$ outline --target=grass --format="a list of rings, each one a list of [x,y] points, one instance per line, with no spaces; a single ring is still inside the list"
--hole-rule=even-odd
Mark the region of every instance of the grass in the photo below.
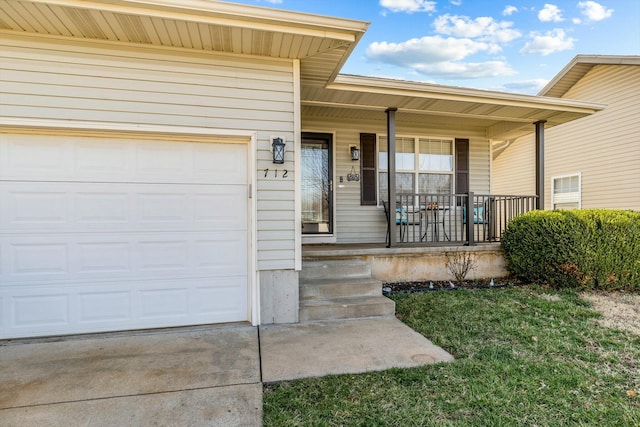
[[[570,291],[556,291],[539,288],[505,288],[489,290],[464,290],[395,296],[398,316],[407,324],[453,354],[456,361],[409,369],[396,369],[369,374],[333,376],[282,383],[265,387],[263,409],[265,426],[544,426],[640,426],[640,397],[632,397],[626,392],[633,390],[640,394],[640,337],[627,332],[597,326],[593,320],[600,315],[589,308],[589,304]]]

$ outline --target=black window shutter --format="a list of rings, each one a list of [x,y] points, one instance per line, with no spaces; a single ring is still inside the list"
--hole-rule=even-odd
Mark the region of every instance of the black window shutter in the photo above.
[[[360,145],[361,181],[361,205],[377,205],[377,187],[376,164],[376,134],[360,133]]]
[[[469,192],[470,185],[469,160],[469,139],[455,139],[455,194],[465,194]]]

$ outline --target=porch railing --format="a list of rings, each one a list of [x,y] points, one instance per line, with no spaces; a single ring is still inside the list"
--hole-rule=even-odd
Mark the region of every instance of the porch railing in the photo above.
[[[537,196],[475,194],[471,192],[467,194],[429,194],[397,193],[395,207],[385,204],[386,213],[391,216],[394,229],[389,231],[396,233],[396,241],[399,245],[426,246],[448,244],[469,244],[496,242],[500,241],[502,234],[510,220],[516,216],[535,209]]]

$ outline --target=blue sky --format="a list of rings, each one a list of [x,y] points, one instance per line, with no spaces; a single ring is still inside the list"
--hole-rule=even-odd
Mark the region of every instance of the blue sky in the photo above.
[[[626,55],[640,55],[640,0],[542,0],[321,0],[234,0],[239,3],[368,21],[372,24],[341,71],[345,73],[402,79],[476,88],[535,94],[577,54]]]

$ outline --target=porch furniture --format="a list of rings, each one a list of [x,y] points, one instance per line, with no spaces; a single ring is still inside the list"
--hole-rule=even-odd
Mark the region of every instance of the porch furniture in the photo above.
[[[386,221],[387,226],[385,244],[388,244],[390,241],[390,230],[389,225],[390,213],[389,204],[387,201],[383,201],[383,204]],[[400,211],[400,216],[396,215],[395,224],[401,226],[400,231],[401,241],[403,236],[402,227],[402,216]],[[398,213],[397,210],[396,208],[396,213]],[[406,226],[406,222],[405,220],[405,224]]]
[[[486,202],[480,205],[476,205],[473,209],[473,224],[479,226],[482,230],[482,238],[486,240],[489,236],[489,231],[487,225],[489,224],[488,217],[488,213],[487,204]],[[462,219],[463,227],[466,227],[467,223],[467,207],[463,205],[462,212]]]
[[[413,226],[418,225],[421,231],[422,223],[422,216],[420,212],[415,210],[409,206],[403,207],[396,204],[395,215],[395,221],[396,225],[400,226],[400,242],[403,242],[408,239],[408,227],[409,225]],[[390,238],[389,219],[390,211],[388,202],[383,201],[383,205],[387,222],[387,230],[385,243],[389,243]]]
[[[390,228],[394,229],[398,236],[397,243],[406,246],[434,246],[447,242],[454,244],[467,244],[472,246],[478,243],[488,243],[500,241],[509,221],[516,216],[534,209],[536,196],[477,194],[470,192],[466,194],[447,194],[397,193],[395,204],[395,229],[392,222],[387,228],[386,243],[390,242]],[[386,218],[393,213],[388,202],[384,202]],[[470,229],[468,223],[473,224]],[[400,233],[396,228],[400,226]]]
[[[448,206],[440,206],[436,204],[429,204],[420,210],[424,218],[424,222],[425,226],[424,233],[421,234],[421,242],[429,240],[427,238],[429,226],[431,226],[431,235],[432,239],[431,241],[436,242],[440,241],[440,229],[442,228],[444,239],[450,242],[450,236],[448,235],[445,222],[447,218],[447,213],[451,208]]]

